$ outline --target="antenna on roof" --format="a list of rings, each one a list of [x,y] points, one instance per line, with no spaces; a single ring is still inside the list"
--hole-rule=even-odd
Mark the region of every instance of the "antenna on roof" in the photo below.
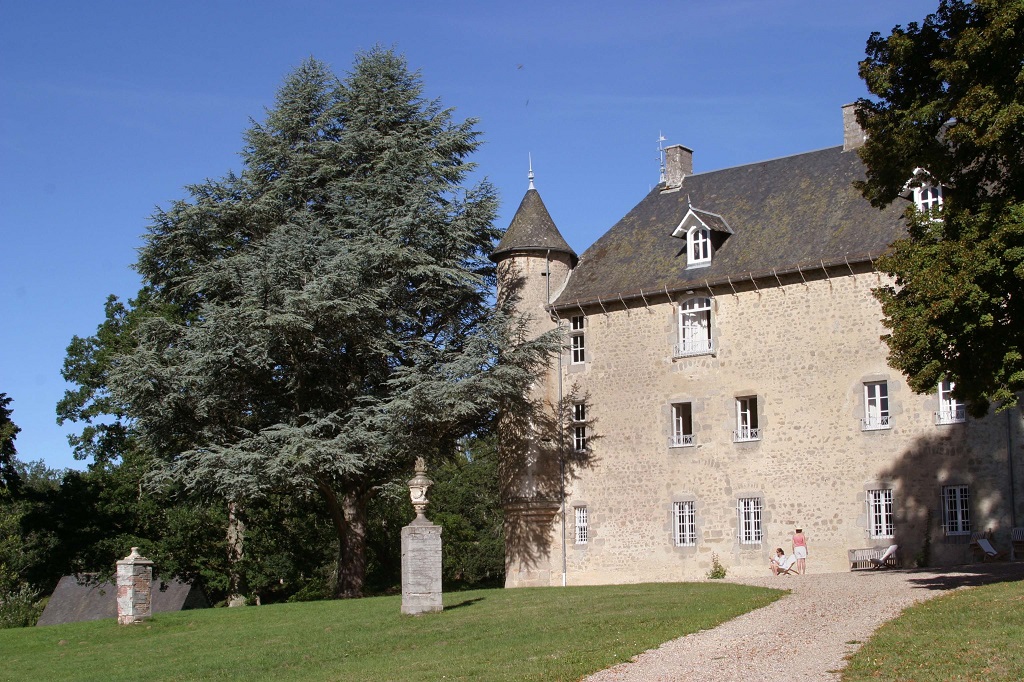
[[[534,173],[532,167],[532,154],[528,152],[529,164],[529,171],[528,175],[529,185],[528,190],[535,190],[534,181]]]
[[[665,152],[662,143],[667,140],[659,130],[658,145],[658,157],[660,172],[660,178],[659,182],[663,184],[667,181],[666,175]]]

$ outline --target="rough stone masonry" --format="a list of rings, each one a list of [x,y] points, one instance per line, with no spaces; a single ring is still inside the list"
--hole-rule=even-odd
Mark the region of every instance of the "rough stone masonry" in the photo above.
[[[140,555],[137,547],[132,547],[131,552],[127,557],[116,562],[118,624],[126,625],[139,623],[151,617],[152,609],[152,583],[153,561]]]

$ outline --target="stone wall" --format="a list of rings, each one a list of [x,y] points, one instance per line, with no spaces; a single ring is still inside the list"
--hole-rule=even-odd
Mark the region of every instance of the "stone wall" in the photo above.
[[[1007,547],[1010,524],[1007,453],[1011,450],[1018,468],[1024,439],[1018,410],[952,425],[936,426],[937,396],[914,394],[900,373],[887,366],[880,307],[870,292],[882,279],[869,270],[841,270],[742,286],[715,288],[712,306],[716,354],[673,359],[677,333],[676,310],[685,293],[644,303],[587,310],[587,363],[581,367],[562,360],[563,386],[576,384],[590,395],[590,415],[601,438],[593,443],[593,467],[577,471],[566,492],[567,583],[584,584],[693,579],[705,576],[714,552],[732,575],[765,574],[769,555],[779,545],[789,553],[793,528],[802,527],[810,545],[808,572],[847,571],[847,549],[899,543],[905,564],[912,564],[930,533],[932,564],[964,563],[970,559],[966,536],[947,537],[942,530],[941,487],[954,484],[970,485],[972,530],[992,530],[998,545]],[[561,531],[558,514],[538,521],[537,535],[547,535],[547,565],[537,562],[529,575],[510,565],[509,586],[561,581]],[[893,539],[869,538],[866,500],[867,490],[893,489],[895,532]],[[889,429],[862,431],[865,381],[887,381],[891,423]],[[737,539],[737,500],[755,496],[763,499],[763,542],[744,546]],[[676,547],[672,538],[672,502],[694,501],[698,538],[695,547]],[[735,444],[736,397],[757,396],[761,439]],[[669,447],[671,403],[692,403],[695,446]],[[573,508],[584,504],[588,510],[589,542],[574,545]],[[1024,498],[1022,469],[1015,469],[1017,507]],[[555,365],[546,380],[548,392],[558,385]]]

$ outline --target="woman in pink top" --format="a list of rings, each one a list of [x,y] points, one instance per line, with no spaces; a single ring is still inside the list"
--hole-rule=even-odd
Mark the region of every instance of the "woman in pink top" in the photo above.
[[[792,539],[793,553],[797,560],[796,564],[797,572],[801,575],[805,573],[805,562],[808,552],[806,538],[802,532],[802,528],[796,528],[795,533]]]

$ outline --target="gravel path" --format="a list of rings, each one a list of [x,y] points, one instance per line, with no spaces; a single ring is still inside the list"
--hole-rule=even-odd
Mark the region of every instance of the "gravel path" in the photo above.
[[[744,615],[711,630],[702,631],[666,643],[632,660],[585,678],[589,682],[643,682],[684,680],[800,682],[840,680],[838,670],[845,666],[845,657],[857,650],[879,625],[897,616],[906,606],[938,596],[952,589],[1008,580],[1024,580],[1024,563],[1005,563],[932,570],[893,570],[758,578],[734,581],[746,584],[792,589],[792,593],[766,607]]]

